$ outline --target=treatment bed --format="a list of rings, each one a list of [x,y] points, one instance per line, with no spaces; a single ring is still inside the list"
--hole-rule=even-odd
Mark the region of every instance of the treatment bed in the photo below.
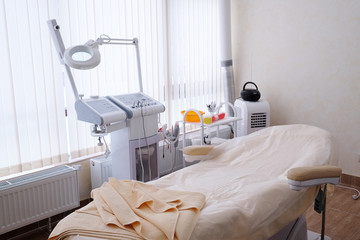
[[[244,239],[306,239],[306,223],[302,215],[314,201],[320,184],[332,183],[337,185],[342,169],[327,165],[335,163],[330,134],[326,131],[313,126],[301,125],[286,125],[270,127],[243,137],[235,138],[216,146],[191,146],[184,149],[184,158],[190,161],[201,159],[199,163],[190,166],[156,180],[146,183],[112,180],[93,192],[94,201],[60,221],[51,234],[50,239],[90,240],[99,239]],[[121,204],[136,206],[134,212],[129,212]],[[162,218],[169,210],[174,218]],[[129,192],[129,198],[124,197],[125,201],[116,195],[122,196]],[[155,211],[156,217],[149,216],[151,210]],[[163,232],[165,237],[159,237]],[[154,232],[151,227],[157,228]],[[158,196],[165,197],[160,200]],[[138,208],[146,207],[140,211]],[[175,224],[169,224],[173,220]]]

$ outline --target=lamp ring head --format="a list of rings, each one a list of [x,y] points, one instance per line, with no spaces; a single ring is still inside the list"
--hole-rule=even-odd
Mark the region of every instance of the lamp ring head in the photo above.
[[[69,48],[64,51],[64,55],[63,59],[66,64],[71,67],[76,69],[87,70],[95,67],[99,64],[101,60],[101,56],[98,47],[98,43],[92,40],[91,40],[86,43],[87,44],[81,45],[77,45]]]

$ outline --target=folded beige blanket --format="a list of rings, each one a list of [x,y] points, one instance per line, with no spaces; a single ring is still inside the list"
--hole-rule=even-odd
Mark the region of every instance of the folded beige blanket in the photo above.
[[[189,239],[197,221],[200,211],[205,203],[205,196],[200,193],[168,190],[163,190],[141,182],[124,180],[120,181],[110,177],[109,183],[106,183],[101,187],[92,191],[92,198],[95,200],[81,209],[76,211],[59,222],[48,239],[62,239],[70,235],[78,235],[110,239]]]

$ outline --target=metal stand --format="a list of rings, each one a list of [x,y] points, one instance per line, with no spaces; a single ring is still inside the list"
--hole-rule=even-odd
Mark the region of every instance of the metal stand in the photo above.
[[[324,240],[325,234],[325,221],[326,205],[326,200],[327,188],[327,184],[325,184],[324,187],[323,195],[322,210],[322,223],[321,236],[321,240]]]
[[[51,217],[49,217],[48,220],[47,225],[47,229],[50,234],[52,231],[51,221]]]
[[[322,222],[320,239],[323,240],[325,239],[325,223],[326,205],[326,200],[327,188],[327,184],[324,184],[324,190],[321,189],[321,185],[319,191],[316,197],[314,205],[314,209],[317,213],[321,214],[322,212]],[[316,239],[318,239],[317,237]]]

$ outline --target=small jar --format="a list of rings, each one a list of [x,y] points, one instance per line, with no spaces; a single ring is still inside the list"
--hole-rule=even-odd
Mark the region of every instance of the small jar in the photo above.
[[[212,115],[210,114],[207,114],[203,115],[203,120],[205,124],[211,124],[212,122]]]

